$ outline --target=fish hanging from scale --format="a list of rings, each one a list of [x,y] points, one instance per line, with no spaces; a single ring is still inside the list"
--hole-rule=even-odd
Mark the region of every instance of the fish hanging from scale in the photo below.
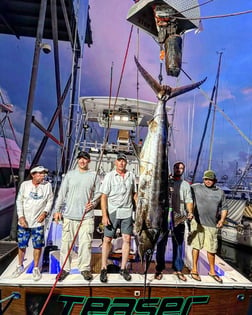
[[[168,122],[166,110],[166,102],[170,99],[179,95],[183,94],[200,86],[206,79],[193,84],[188,85],[176,88],[173,88],[167,85],[160,85],[141,65],[135,56],[135,61],[138,69],[146,81],[154,91],[158,99],[157,106],[155,110],[154,115],[148,126],[148,132],[140,153],[140,173],[138,189],[138,198],[136,210],[136,215],[134,231],[138,248],[138,253],[142,262],[145,261],[146,265],[146,273],[152,257],[155,245],[161,232],[167,230],[168,226],[168,211],[169,207],[168,186],[168,181],[169,177],[168,170]]]

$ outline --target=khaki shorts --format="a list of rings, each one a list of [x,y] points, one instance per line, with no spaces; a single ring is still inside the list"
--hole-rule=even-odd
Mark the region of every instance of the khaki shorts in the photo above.
[[[197,223],[195,219],[194,218],[191,222],[191,232],[193,236],[192,239],[191,244],[192,248],[198,249],[199,250],[203,248],[207,250],[207,252],[212,253],[216,253],[218,248],[218,237],[217,239],[218,232],[218,228],[214,227],[203,226]]]

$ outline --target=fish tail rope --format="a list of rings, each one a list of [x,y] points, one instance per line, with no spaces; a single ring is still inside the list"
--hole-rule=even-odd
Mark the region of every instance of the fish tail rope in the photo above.
[[[81,226],[87,212],[86,210],[85,210],[77,230],[74,236],[74,238],[60,271],[57,276],[53,286],[50,291],[46,300],[39,314],[40,315],[44,313],[46,307],[49,302],[60,276],[61,275],[68,258],[75,243]],[[110,131],[111,123],[112,122],[110,119],[109,123],[102,148],[98,163],[98,165],[94,182],[91,192],[89,200],[90,201],[94,190],[95,184],[98,174],[102,160],[106,143],[108,142],[108,139]],[[112,112],[114,111],[118,97],[122,80],[129,48],[131,38],[133,29],[133,24],[131,27],[129,38],[125,55],[119,83],[118,87],[115,101],[114,106]],[[110,93],[109,108],[110,108],[111,101],[112,79],[112,70],[111,71]],[[113,63],[111,68],[111,70],[113,67]]]

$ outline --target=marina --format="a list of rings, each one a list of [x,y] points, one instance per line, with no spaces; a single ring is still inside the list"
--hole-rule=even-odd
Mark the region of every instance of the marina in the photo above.
[[[205,81],[204,77],[195,83],[174,87],[162,84],[155,79],[145,70],[136,57],[132,64],[138,70],[155,93],[157,102],[117,95],[102,96],[96,95],[84,96],[79,94],[80,67],[82,55],[82,44],[92,45],[92,36],[89,12],[89,1],[83,1],[82,5],[85,28],[81,37],[77,25],[75,1],[68,0],[56,1],[20,1],[22,9],[16,7],[16,1],[9,0],[5,13],[6,21],[12,16],[12,27],[6,22],[0,26],[0,32],[7,34],[15,32],[16,36],[27,36],[35,39],[34,51],[22,145],[14,163],[12,159],[14,154],[5,143],[0,142],[1,150],[8,152],[6,161],[0,165],[1,171],[5,169],[9,161],[15,172],[8,173],[7,179],[12,179],[11,201],[7,200],[8,194],[1,188],[1,224],[4,217],[2,202],[7,199],[5,208],[13,211],[13,216],[6,215],[13,220],[4,223],[11,231],[4,231],[0,238],[0,314],[49,314],[178,314],[249,315],[252,309],[251,302],[252,283],[250,273],[242,271],[243,267],[233,262],[238,260],[236,254],[221,244],[215,264],[215,271],[224,282],[219,284],[209,273],[207,254],[206,250],[200,250],[199,271],[202,281],[197,281],[191,277],[192,263],[192,247],[187,243],[188,229],[185,235],[184,260],[184,271],[187,281],[179,280],[172,268],[172,247],[170,238],[165,255],[166,266],[162,280],[155,279],[156,239],[151,240],[151,255],[146,255],[147,250],[143,249],[143,257],[148,258],[148,266],[141,261],[138,240],[142,234],[138,232],[131,239],[131,248],[127,266],[132,277],[131,281],[125,281],[119,274],[122,251],[122,239],[119,233],[112,243],[112,249],[109,255],[108,282],[103,284],[100,280],[101,262],[101,249],[103,234],[101,226],[101,208],[99,203],[95,209],[95,230],[92,245],[92,270],[93,278],[90,282],[84,279],[77,267],[78,240],[72,244],[71,251],[73,258],[70,275],[62,281],[58,281],[57,274],[61,271],[60,254],[62,235],[62,223],[56,223],[53,218],[53,211],[46,219],[45,231],[46,243],[40,262],[42,278],[38,281],[33,281],[32,274],[34,265],[32,244],[30,243],[25,256],[24,272],[15,279],[12,275],[18,265],[15,214],[16,183],[25,180],[28,170],[39,163],[44,152],[47,141],[50,140],[59,147],[60,158],[54,154],[53,159],[57,159],[58,170],[54,177],[56,182],[55,196],[66,171],[76,168],[76,158],[80,150],[89,152],[91,159],[90,168],[96,171],[101,179],[112,170],[118,153],[125,154],[128,162],[127,169],[135,174],[144,201],[150,199],[159,201],[160,191],[154,190],[155,197],[150,197],[151,190],[142,185],[146,178],[143,170],[145,166],[148,179],[161,189],[168,187],[168,176],[170,169],[169,152],[171,128],[167,118],[171,108],[166,102],[171,98],[198,88]],[[159,1],[142,0],[134,1],[126,17],[129,22],[145,29],[149,35],[153,35],[159,40],[163,35],[159,28],[155,29],[156,23],[164,12],[181,19],[175,39],[166,41],[166,75],[178,77],[182,63],[169,65],[171,46],[181,43],[179,38],[184,31],[199,28],[199,21],[195,22],[191,17],[200,16],[198,1],[192,0],[187,2],[183,12],[184,1]],[[37,70],[41,52],[50,53],[52,48],[43,42],[48,38],[53,44],[55,75],[55,110],[47,127],[43,127],[33,114],[34,93],[38,78]],[[67,80],[61,80],[60,73],[61,67],[59,49],[62,41],[69,44],[73,63]],[[27,164],[31,125],[35,126],[44,134],[31,163]],[[67,94],[70,101],[67,126],[63,124],[62,104],[67,100]],[[57,137],[51,132],[58,121]],[[154,129],[159,129],[159,135],[150,136]],[[161,6],[153,12],[153,6],[157,4]],[[6,103],[3,101],[2,109],[5,114]],[[155,208],[167,205],[168,196],[164,203]],[[162,163],[164,171],[157,173]],[[33,23],[27,23],[27,15]],[[171,31],[178,27],[172,24]],[[179,55],[182,51],[176,51],[175,56]],[[149,151],[145,150],[149,143]],[[65,83],[62,90],[61,82]]]

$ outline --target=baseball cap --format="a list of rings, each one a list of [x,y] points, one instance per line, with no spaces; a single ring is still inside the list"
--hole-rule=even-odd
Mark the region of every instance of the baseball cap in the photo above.
[[[37,173],[37,172],[42,173],[43,172],[48,173],[48,169],[42,166],[36,166],[34,167],[30,170],[30,174]]]
[[[122,159],[127,160],[127,158],[125,154],[121,153],[120,152],[117,156],[117,160]]]
[[[84,158],[88,160],[90,160],[90,154],[84,151],[80,151],[77,156],[77,159]]]
[[[206,179],[215,180],[216,178],[215,172],[211,170],[207,170],[204,172],[203,179]]]

